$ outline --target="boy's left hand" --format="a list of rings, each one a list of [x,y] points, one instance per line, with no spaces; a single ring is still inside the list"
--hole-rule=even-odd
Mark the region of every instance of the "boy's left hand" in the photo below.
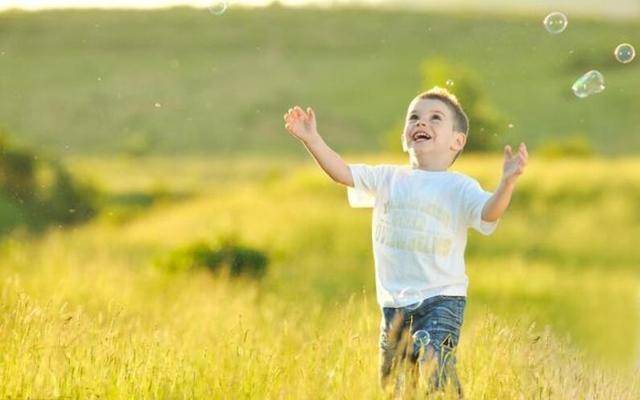
[[[506,145],[504,151],[504,160],[502,180],[505,184],[511,185],[515,184],[516,180],[523,172],[528,160],[528,152],[524,143],[520,143],[517,154],[514,155],[510,145]]]

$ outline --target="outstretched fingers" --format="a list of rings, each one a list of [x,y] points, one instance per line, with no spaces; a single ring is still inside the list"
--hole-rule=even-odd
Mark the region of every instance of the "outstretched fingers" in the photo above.
[[[284,117],[285,121],[290,122],[293,115],[293,110],[291,107],[284,115]]]
[[[301,107],[295,105],[294,110],[296,117],[303,119],[306,117],[304,112]]]
[[[526,161],[527,157],[528,159],[528,152],[525,144],[523,143],[521,143],[519,147],[519,151],[522,155]]]
[[[307,108],[307,113],[310,121],[314,121],[315,119],[315,114],[312,108],[310,107]]]
[[[511,159],[513,155],[511,146],[510,145],[506,145],[504,148],[504,154],[506,159]]]
[[[285,122],[285,128],[292,132],[293,127],[297,124],[304,122],[309,123],[315,122],[315,113],[311,107],[307,107],[306,112],[300,106],[296,105],[291,108],[285,113],[283,117]]]

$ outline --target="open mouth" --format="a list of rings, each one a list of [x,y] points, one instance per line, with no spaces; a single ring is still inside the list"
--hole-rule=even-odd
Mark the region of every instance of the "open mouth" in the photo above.
[[[432,140],[432,135],[424,131],[415,131],[412,136],[412,140],[417,143],[421,142],[425,142],[431,140]]]

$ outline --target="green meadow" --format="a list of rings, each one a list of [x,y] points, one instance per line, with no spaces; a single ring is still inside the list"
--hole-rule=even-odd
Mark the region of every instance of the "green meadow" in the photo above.
[[[512,128],[504,127],[493,153],[464,153],[452,168],[477,178],[486,190],[494,190],[501,173],[500,145],[524,140],[531,146],[531,159],[497,231],[488,238],[470,230],[466,261],[470,287],[458,355],[459,374],[468,399],[640,399],[640,307],[639,286],[640,190],[638,62],[623,66],[611,60],[618,42],[639,42],[639,23],[572,18],[567,32],[552,37],[543,30],[538,16],[506,16],[350,9],[296,10],[273,7],[257,10],[231,9],[221,17],[186,8],[147,12],[104,11],[0,12],[0,124],[14,142],[61,161],[74,178],[97,187],[102,197],[95,215],[82,223],[48,225],[36,233],[19,224],[0,237],[0,398],[388,399],[378,385],[378,342],[380,315],[375,296],[370,209],[350,209],[344,188],[329,180],[283,127],[282,115],[292,104],[314,105],[322,134],[349,162],[406,163],[399,146],[388,148],[410,98],[425,85],[420,66],[433,57],[472,72],[482,84],[483,92]],[[214,243],[228,237],[269,257],[266,273],[260,278],[197,266],[170,271],[161,261],[193,243]],[[579,101],[570,91],[571,82],[591,68],[604,73],[608,88],[600,95]],[[566,137],[582,137],[595,154],[581,158],[542,151]],[[0,198],[3,218],[21,207],[6,196]],[[403,398],[422,398],[408,388]]]
[[[113,193],[147,192],[159,187],[191,194],[177,201],[159,202],[123,217],[106,208],[93,222],[69,229],[54,228],[34,239],[18,231],[3,240],[0,339],[2,397],[221,398],[383,398],[377,386],[377,339],[380,314],[375,303],[370,231],[370,210],[348,208],[345,189],[330,182],[310,161],[251,157],[230,159],[160,158],[141,159],[80,157],[68,162]],[[512,207],[493,236],[469,235],[468,268],[471,283],[460,347],[460,371],[468,398],[637,398],[640,388],[634,370],[638,357],[637,236],[640,161],[635,159],[533,160],[520,185]],[[170,273],[157,267],[156,259],[177,247],[200,240],[210,240],[221,235],[235,235],[248,245],[268,253],[271,263],[264,279],[235,278],[201,269]],[[499,158],[465,155],[454,169],[477,176],[488,189],[497,182]],[[345,156],[351,162],[404,162],[395,156]]]

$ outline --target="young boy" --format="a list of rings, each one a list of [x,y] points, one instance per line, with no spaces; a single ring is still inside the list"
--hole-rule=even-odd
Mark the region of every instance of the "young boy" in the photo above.
[[[456,374],[454,350],[457,346],[466,302],[468,279],[465,273],[464,251],[467,239],[467,229],[471,227],[486,235],[491,234],[508,206],[518,177],[522,174],[528,158],[526,147],[522,142],[514,155],[510,146],[505,146],[502,178],[494,193],[484,191],[476,180],[460,173],[447,171],[463,149],[468,135],[468,119],[456,97],[445,89],[436,87],[419,95],[410,103],[403,132],[401,136],[403,147],[409,154],[409,166],[348,164],[323,141],[316,128],[315,112],[310,108],[304,111],[296,105],[284,115],[286,129],[304,144],[321,168],[335,181],[347,186],[348,190],[365,192],[374,198],[372,229],[377,299],[382,311],[380,344],[381,348],[380,379],[385,387],[393,366],[402,355],[397,353],[404,351],[413,365],[417,364],[420,376],[428,378],[429,388],[442,389],[447,382],[451,382],[462,398],[462,390]],[[402,350],[402,335],[407,338],[407,333],[413,337],[409,351]]]

